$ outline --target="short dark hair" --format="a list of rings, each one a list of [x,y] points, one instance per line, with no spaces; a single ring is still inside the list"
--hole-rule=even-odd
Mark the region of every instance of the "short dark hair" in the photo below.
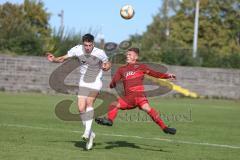
[[[139,48],[136,48],[132,47],[134,48],[129,48],[128,51],[132,51],[136,53],[138,56],[140,53],[140,52]]]
[[[94,42],[94,36],[89,33],[87,34],[85,34],[82,38],[82,42]]]

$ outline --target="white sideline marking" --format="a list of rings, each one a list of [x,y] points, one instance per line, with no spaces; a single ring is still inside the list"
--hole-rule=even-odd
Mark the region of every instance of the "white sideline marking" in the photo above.
[[[139,139],[152,140],[163,141],[172,143],[189,144],[198,145],[207,146],[218,147],[227,148],[236,149],[240,149],[240,146],[227,145],[223,144],[215,144],[204,142],[195,142],[179,140],[175,140],[159,138],[152,138],[137,136],[124,135],[116,134],[100,133],[96,133],[99,135],[107,136],[118,137],[132,138]],[[77,133],[81,133],[81,131],[65,130],[55,128],[51,128],[37,127],[24,125],[12,124],[0,124],[0,127],[11,127],[26,128],[42,130],[48,130],[59,131],[66,132]]]

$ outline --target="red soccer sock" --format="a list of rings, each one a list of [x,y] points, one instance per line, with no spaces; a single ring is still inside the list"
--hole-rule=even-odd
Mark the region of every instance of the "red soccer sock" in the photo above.
[[[148,113],[148,114],[156,124],[157,124],[163,129],[167,127],[164,123],[162,119],[160,118],[159,114],[155,109],[151,108],[151,109]]]
[[[118,108],[114,105],[111,104],[108,109],[108,119],[112,121],[113,122],[116,117],[118,112]]]

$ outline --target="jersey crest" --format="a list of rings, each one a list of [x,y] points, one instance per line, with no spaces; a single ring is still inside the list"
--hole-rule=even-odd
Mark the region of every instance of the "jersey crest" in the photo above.
[[[129,71],[125,73],[125,78],[129,77],[127,76],[131,76],[135,75],[135,71]]]

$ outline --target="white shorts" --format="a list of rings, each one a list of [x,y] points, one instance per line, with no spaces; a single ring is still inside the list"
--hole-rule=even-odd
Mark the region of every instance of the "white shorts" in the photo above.
[[[84,81],[80,81],[79,84],[79,86],[78,97],[83,96],[83,97],[87,97],[89,96],[91,92],[99,92],[101,90],[102,86],[102,81],[100,80],[98,81],[96,81],[92,83],[85,83]]]

